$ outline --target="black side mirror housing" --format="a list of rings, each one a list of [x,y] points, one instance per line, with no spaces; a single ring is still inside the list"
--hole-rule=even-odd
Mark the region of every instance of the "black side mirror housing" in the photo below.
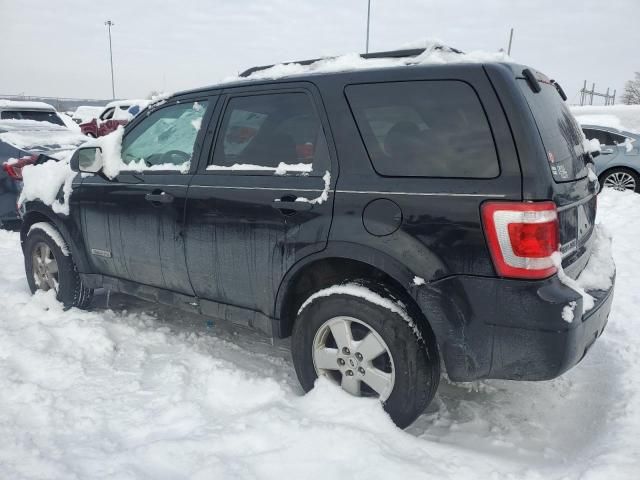
[[[80,147],[74,152],[70,160],[70,167],[72,171],[77,172],[84,173],[101,174],[103,165],[102,152],[101,147],[94,146],[96,147]]]

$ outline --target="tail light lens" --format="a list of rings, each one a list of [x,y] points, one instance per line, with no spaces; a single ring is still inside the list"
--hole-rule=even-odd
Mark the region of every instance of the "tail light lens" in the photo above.
[[[12,163],[6,162],[3,165],[3,169],[9,176],[11,178],[18,181],[22,180],[22,170],[24,166],[34,164],[38,160],[38,155],[31,155],[29,156],[25,156]]]
[[[487,202],[482,205],[482,218],[489,249],[498,275],[503,277],[527,279],[537,279],[546,278],[554,274],[557,270],[550,256],[559,249],[559,226],[556,205],[552,202]]]

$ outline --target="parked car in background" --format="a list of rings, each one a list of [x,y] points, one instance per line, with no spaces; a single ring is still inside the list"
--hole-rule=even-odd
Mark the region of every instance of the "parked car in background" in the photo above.
[[[126,126],[116,155],[109,145],[78,148],[70,160],[71,169],[85,174],[75,176],[68,215],[58,215],[40,200],[25,203],[21,238],[27,278],[31,291],[52,289],[65,306],[88,307],[94,289],[104,287],[249,326],[279,338],[291,336],[293,364],[303,389],[312,389],[318,376],[335,383],[352,395],[378,398],[399,427],[410,424],[433,398],[440,379],[441,358],[452,381],[483,379],[543,380],[557,377],[580,361],[605,328],[613,297],[614,265],[600,262],[602,280],[589,289],[593,302],[569,286],[588,267],[599,236],[595,229],[597,183],[588,175],[591,158],[560,87],[541,73],[522,65],[499,62],[467,63],[462,55],[459,63],[391,66],[339,72],[308,71],[280,78],[265,66],[248,70],[241,81],[179,93],[156,104]],[[425,50],[375,53],[363,58],[406,58],[407,64],[425,54]]]
[[[113,131],[120,125],[125,125],[151,102],[147,100],[122,100],[108,103],[98,117],[91,120],[80,125],[82,133],[93,138],[103,136]]]
[[[46,121],[26,120],[0,120],[0,223],[4,226],[12,226],[20,221],[16,207],[17,200],[22,186],[22,170],[25,166],[51,159],[60,159],[67,152],[71,153],[75,148],[85,142],[87,138],[78,132],[74,132],[62,125]]]
[[[65,126],[65,123],[53,106],[42,102],[22,101],[4,100],[0,99],[0,120],[31,120],[41,122],[48,122],[55,125]]]
[[[583,124],[582,129],[585,136],[589,140],[596,139],[600,142],[601,148],[600,155],[595,158],[596,171],[602,186],[619,190],[630,190],[640,193],[640,134],[604,126]]]
[[[91,120],[99,118],[100,114],[104,111],[105,107],[97,106],[79,106],[72,115],[72,119],[75,123],[79,125],[90,122]]]

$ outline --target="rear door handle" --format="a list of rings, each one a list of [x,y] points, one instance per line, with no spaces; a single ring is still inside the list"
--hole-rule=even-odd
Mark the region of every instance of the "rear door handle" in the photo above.
[[[272,207],[279,210],[285,214],[293,214],[299,211],[308,211],[312,209],[313,205],[308,201],[296,201],[298,197],[290,195],[286,195],[279,199],[274,200],[272,203]]]
[[[145,195],[145,200],[155,205],[169,204],[173,202],[174,198],[172,195],[165,192],[161,192],[157,193],[150,193]]]

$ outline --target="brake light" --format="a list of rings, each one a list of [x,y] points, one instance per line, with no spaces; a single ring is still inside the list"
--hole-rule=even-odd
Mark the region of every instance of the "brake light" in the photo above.
[[[559,249],[559,226],[556,205],[552,202],[487,202],[482,205],[482,218],[488,245],[497,273],[503,277],[530,279],[537,279],[546,278],[554,274],[557,270],[550,256]]]
[[[31,155],[29,156],[25,156],[11,163],[7,162],[4,163],[3,166],[4,171],[14,180],[18,181],[22,180],[22,170],[24,166],[33,164],[38,160],[38,155]]]

